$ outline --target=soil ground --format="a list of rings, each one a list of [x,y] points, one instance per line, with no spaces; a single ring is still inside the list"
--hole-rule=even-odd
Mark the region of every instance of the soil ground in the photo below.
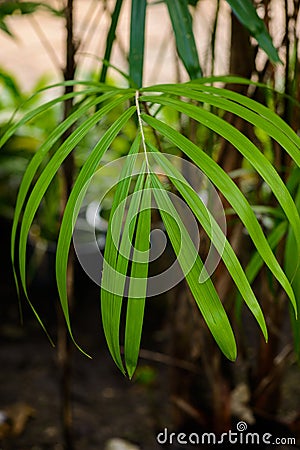
[[[77,342],[93,357],[89,360],[74,347],[72,353],[72,376],[73,436],[76,450],[102,450],[111,438],[121,438],[136,445],[142,450],[155,450],[162,447],[156,441],[157,434],[170,425],[170,370],[168,366],[148,360],[140,359],[137,374],[132,381],[127,380],[116,367],[109,354],[102,331],[99,308],[99,295],[98,288],[81,276],[80,281],[76,286],[76,303],[73,315],[73,326]],[[0,450],[64,450],[60,417],[60,375],[56,349],[52,348],[28,306],[23,301],[24,325],[20,325],[18,302],[13,284],[11,269],[2,259],[8,260],[8,228],[0,226],[4,232],[1,237],[2,245],[0,282],[3,287],[0,308],[0,417]],[[299,401],[300,397],[299,378],[299,368],[293,363],[283,384],[283,398],[280,417],[258,417],[253,430],[260,433],[270,432],[273,436],[286,437],[299,437]],[[34,304],[39,305],[39,311],[52,337],[56,340],[56,297],[52,284],[50,267],[42,266],[30,289]],[[166,352],[166,330],[161,304],[152,302],[146,312],[142,348],[156,352]],[[204,431],[186,414],[187,423],[180,431],[200,433]],[[172,445],[171,450],[198,448]],[[294,446],[276,446],[276,450],[298,448]],[[266,449],[275,446],[260,446],[251,448]],[[293,429],[284,424],[293,421]],[[4,421],[5,414],[8,420]]]
[[[164,401],[163,386],[157,378],[161,372],[159,368],[141,361],[139,369],[140,373],[150,374],[151,381],[128,381],[115,366],[110,356],[102,333],[100,317],[98,309],[98,291],[90,289],[82,299],[86,303],[74,316],[74,326],[76,337],[85,350],[91,354],[93,358],[89,359],[73,348],[72,388],[73,422],[75,448],[79,450],[102,450],[109,439],[119,437],[140,445],[142,449],[151,450],[158,448],[155,438],[158,428],[163,422]],[[62,437],[60,425],[59,372],[56,349],[52,348],[46,337],[29,310],[25,305],[24,326],[19,325],[17,299],[13,295],[5,300],[6,312],[1,315],[2,319],[0,329],[0,411],[8,416],[8,428],[0,427],[0,450],[62,450]],[[46,315],[47,328],[55,337],[55,309],[52,304],[52,313]],[[43,288],[39,293],[45,302],[50,301]]]

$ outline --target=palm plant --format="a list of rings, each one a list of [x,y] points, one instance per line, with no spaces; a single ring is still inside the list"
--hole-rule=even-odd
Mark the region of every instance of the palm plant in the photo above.
[[[176,206],[170,201],[169,190],[176,192],[188,206],[220,255],[224,264],[242,299],[255,317],[264,338],[268,339],[267,325],[260,303],[251,286],[261,266],[265,264],[285,292],[290,301],[295,332],[298,337],[299,288],[298,284],[300,236],[298,177],[300,138],[287,123],[270,108],[246,96],[228,89],[223,84],[268,88],[244,78],[234,77],[203,77],[193,33],[192,15],[186,0],[166,1],[173,29],[178,55],[192,81],[143,87],[143,68],[145,25],[147,2],[132,0],[129,59],[129,87],[124,88],[108,85],[106,78],[122,2],[117,0],[113,13],[99,82],[67,80],[58,84],[66,89],[65,93],[28,112],[1,137],[0,146],[4,145],[19,127],[58,104],[71,101],[70,107],[64,119],[42,144],[28,165],[20,186],[12,229],[11,254],[17,282],[19,276],[22,288],[29,301],[26,283],[26,244],[29,231],[40,204],[54,177],[80,143],[111,112],[117,109],[122,111],[94,145],[81,168],[70,191],[61,222],[56,254],[56,279],[62,309],[69,332],[76,345],[72,332],[67,289],[67,270],[73,230],[89,183],[114,141],[129,123],[134,123],[137,131],[124,164],[113,200],[107,232],[101,283],[101,306],[103,327],[110,352],[120,370],[131,379],[137,366],[142,329],[148,277],[152,198],[154,199],[169,240],[193,297],[211,333],[222,352],[229,360],[234,361],[237,355],[235,336],[223,304],[210,275],[199,281],[199,274],[206,270]],[[240,188],[215,160],[214,156],[209,154],[189,137],[181,133],[179,121],[168,121],[166,111],[175,111],[175,117],[183,117],[210,130],[233,146],[272,191],[283,222],[267,237],[251,205]],[[249,235],[257,252],[245,272],[232,246],[210,211],[181,171],[169,161],[168,152],[188,159],[201,170],[231,207]],[[260,130],[280,146],[292,160],[290,178],[290,183],[286,184],[270,161],[250,139],[227,121],[225,113],[230,113]],[[280,61],[263,21],[258,16],[251,1],[227,1],[242,24],[246,26],[273,63]],[[288,228],[285,269],[274,256],[274,249]],[[121,311],[123,307],[127,296],[125,336],[120,338]],[[121,354],[120,341],[124,341],[124,358]],[[190,268],[189,259],[193,256],[194,264]],[[42,322],[32,304],[33,309],[42,326]]]

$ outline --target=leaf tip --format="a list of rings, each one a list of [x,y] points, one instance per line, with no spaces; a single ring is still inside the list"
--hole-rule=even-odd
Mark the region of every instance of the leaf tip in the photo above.
[[[230,361],[235,362],[237,358],[237,348],[235,343],[234,346],[230,346],[227,350],[225,354],[225,355]]]
[[[127,367],[127,374],[130,381],[131,381],[135,372],[136,367],[130,366],[131,367]]]
[[[233,362],[235,362],[237,358],[237,352],[234,352],[236,353],[232,353],[231,355],[228,355],[228,359]]]

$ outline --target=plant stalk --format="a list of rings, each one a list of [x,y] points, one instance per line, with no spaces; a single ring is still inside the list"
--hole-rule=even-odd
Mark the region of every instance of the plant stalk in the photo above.
[[[61,418],[63,441],[65,450],[74,450],[74,444],[72,436],[72,414],[71,391],[72,367],[72,346],[71,341],[61,307],[58,308],[58,362],[60,369],[60,385],[61,407]],[[73,0],[67,0],[67,4],[65,10],[65,17],[67,33],[66,48],[66,63],[64,71],[64,80],[66,81],[74,79],[76,65],[75,60],[76,49],[73,31],[74,26],[73,19]],[[61,214],[63,214],[64,210],[72,188],[74,175],[74,155],[71,153],[64,162],[62,167],[63,189],[63,197],[61,207]],[[71,249],[69,256],[67,268],[67,292],[70,312],[74,303],[74,251]],[[64,103],[63,121],[69,116],[73,107],[73,99],[67,99]],[[64,134],[62,138],[64,142],[74,130],[71,126]],[[73,86],[65,86],[65,93],[69,93],[73,91]]]

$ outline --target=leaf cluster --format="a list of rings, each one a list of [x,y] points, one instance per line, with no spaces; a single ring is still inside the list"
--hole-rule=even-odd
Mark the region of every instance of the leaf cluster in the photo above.
[[[71,336],[73,336],[67,296],[67,264],[74,226],[89,183],[106,153],[127,123],[135,119],[139,126],[123,168],[114,198],[108,226],[101,285],[101,306],[104,331],[112,357],[122,372],[132,376],[137,363],[142,330],[148,275],[152,200],[157,205],[167,234],[195,301],[206,323],[222,352],[232,361],[236,358],[236,343],[232,328],[223,305],[209,276],[204,281],[198,278],[205,268],[184,224],[155,168],[157,164],[189,207],[219,253],[243,300],[255,317],[266,340],[267,328],[260,304],[252,289],[251,284],[262,264],[266,264],[286,293],[296,316],[299,308],[293,288],[299,262],[294,260],[285,274],[274,254],[274,247],[289,226],[290,243],[300,255],[300,221],[298,204],[294,202],[290,191],[270,162],[249,139],[220,116],[214,114],[206,107],[209,105],[232,113],[265,132],[289,154],[296,166],[300,166],[300,139],[284,121],[268,108],[244,96],[226,89],[212,86],[212,81],[227,81],[239,83],[248,83],[247,79],[223,78],[197,80],[182,84],[171,84],[147,87],[139,90],[114,88],[101,83],[77,82],[81,89],[50,101],[29,112],[16,124],[6,131],[0,142],[2,147],[18,128],[67,98],[80,98],[71,115],[55,129],[41,145],[26,169],[18,195],[12,231],[11,257],[25,294],[28,298],[26,283],[26,244],[29,231],[42,199],[63,162],[89,132],[113,110],[123,107],[123,111],[94,145],[78,175],[67,203],[60,228],[56,256],[56,277],[61,304]],[[267,238],[248,200],[229,175],[201,148],[164,121],[162,110],[167,107],[190,118],[230,142],[253,167],[273,192],[285,221]],[[162,142],[167,142],[184,154],[204,173],[228,202],[245,227],[257,251],[257,255],[245,272],[230,243],[195,190],[155,143],[157,138]],[[125,296],[127,300],[126,325],[124,339],[124,361],[121,355],[120,319]],[[135,156],[141,154],[144,161],[137,178],[134,169]],[[61,137],[68,128],[86,116],[63,143]],[[50,161],[39,171],[46,157]],[[133,179],[135,180],[133,193],[129,190]],[[194,262],[191,268],[188,264],[192,257]],[[128,206],[126,215],[125,202]]]

